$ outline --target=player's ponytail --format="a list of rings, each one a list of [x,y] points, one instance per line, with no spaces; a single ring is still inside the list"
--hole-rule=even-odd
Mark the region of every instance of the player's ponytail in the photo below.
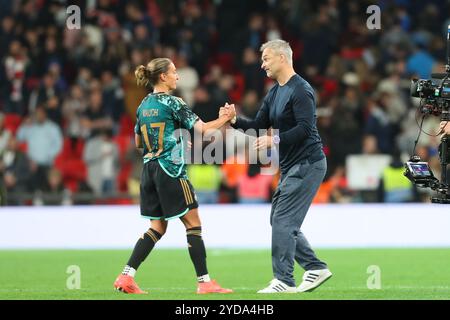
[[[140,65],[136,68],[135,73],[135,75],[137,83],[140,86],[147,86],[149,82],[149,80],[147,76],[147,71],[145,66],[144,65]]]
[[[141,65],[136,68],[135,73],[136,80],[138,85],[147,86],[149,85],[153,87],[158,83],[160,78],[160,74],[167,72],[172,61],[167,58],[155,58],[148,63],[147,66]]]

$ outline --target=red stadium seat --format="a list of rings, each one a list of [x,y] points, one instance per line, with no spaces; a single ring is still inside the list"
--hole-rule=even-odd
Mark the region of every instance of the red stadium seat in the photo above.
[[[219,53],[217,57],[217,65],[218,63],[221,67],[224,73],[233,73],[234,71],[234,58],[232,54],[230,53]]]
[[[128,178],[132,169],[132,163],[126,159],[127,152],[130,147],[132,142],[132,138],[127,135],[119,135],[114,137],[114,141],[117,145],[119,150],[120,158],[120,170],[117,179],[118,190],[124,192],[128,191]]]
[[[233,76],[234,80],[234,86],[232,90],[230,90],[229,94],[231,101],[237,101],[235,102],[241,101],[245,88],[245,80],[242,74],[238,73]]]
[[[95,204],[108,205],[126,205],[133,204],[133,200],[129,198],[111,198],[109,199],[99,200],[95,201]]]
[[[13,113],[6,113],[4,119],[4,124],[5,128],[6,128],[14,134],[15,134],[23,119],[20,115]]]
[[[68,188],[73,192],[77,192],[79,182],[86,180],[87,174],[87,169],[85,164],[83,160],[69,157],[64,157],[64,153],[62,151],[59,156],[55,160],[54,166],[59,170],[60,170],[63,178],[64,185]]]
[[[80,159],[83,157],[84,144],[86,143],[81,139],[78,139],[74,141],[71,138],[65,137],[63,143],[63,147],[61,153],[63,158],[70,158],[68,157]]]
[[[119,151],[120,159],[121,162],[125,161],[125,157],[128,150],[132,142],[132,138],[128,135],[118,135],[113,138],[114,143],[118,146]]]
[[[120,119],[119,124],[119,131],[118,135],[121,136],[134,136],[134,120],[131,119],[127,114],[123,114]]]
[[[127,162],[122,164],[121,168],[117,177],[117,186],[119,191],[122,192],[127,192],[128,190],[128,179],[131,173],[133,167],[131,163]]]

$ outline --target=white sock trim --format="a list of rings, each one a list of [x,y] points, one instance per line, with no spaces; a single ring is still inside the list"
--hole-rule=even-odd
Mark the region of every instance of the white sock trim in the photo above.
[[[135,276],[136,270],[133,268],[127,265],[126,265],[123,270],[122,275],[127,275],[133,277]]]
[[[200,276],[197,278],[198,282],[210,282],[211,280],[209,274],[205,274],[207,275]]]

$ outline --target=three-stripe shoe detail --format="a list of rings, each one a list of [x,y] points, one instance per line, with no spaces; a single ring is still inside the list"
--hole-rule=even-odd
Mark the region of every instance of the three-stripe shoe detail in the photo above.
[[[274,285],[273,289],[278,292],[282,292],[282,291],[286,290],[286,287],[283,286],[279,284],[275,286]]]
[[[314,273],[308,273],[308,274],[304,280],[306,281],[313,282],[319,277],[319,275]]]
[[[306,271],[304,275],[303,276],[303,280],[299,287],[297,288],[299,293],[300,292],[306,292],[314,290],[316,288],[322,284],[332,276],[332,273],[327,269],[319,269],[321,270],[316,270]]]
[[[296,287],[290,287],[284,283],[277,279],[273,279],[270,283],[269,286],[263,289],[258,291],[258,293],[293,293],[297,292]]]

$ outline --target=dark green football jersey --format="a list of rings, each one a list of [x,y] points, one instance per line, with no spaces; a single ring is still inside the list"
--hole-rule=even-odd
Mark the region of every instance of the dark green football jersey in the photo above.
[[[165,172],[172,177],[177,177],[186,178],[183,144],[182,138],[174,134],[177,129],[182,128],[190,130],[198,119],[197,115],[193,113],[182,99],[163,93],[152,94],[146,96],[138,107],[136,115],[137,119],[135,129],[135,133],[141,135],[144,152],[143,157],[144,163],[154,160],[157,160]]]

